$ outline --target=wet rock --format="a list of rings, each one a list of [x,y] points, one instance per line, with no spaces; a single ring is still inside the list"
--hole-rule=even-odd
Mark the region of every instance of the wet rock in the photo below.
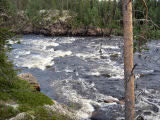
[[[116,60],[117,60],[119,55],[117,54],[114,54],[110,55],[111,60],[115,61]]]
[[[153,113],[150,111],[146,111],[142,114],[147,115],[151,115]]]
[[[110,104],[105,106],[104,106],[96,110],[92,113],[92,115],[91,119],[94,120],[114,120],[119,117],[122,117],[124,112],[123,111],[123,107],[121,105],[115,104]]]
[[[114,102],[118,104],[124,105],[125,104],[124,100],[119,100],[121,101],[110,99],[108,100],[104,100],[105,103],[114,103]]]
[[[102,74],[102,76],[110,78],[112,76],[110,74],[106,73],[107,74]]]
[[[117,102],[117,100],[109,99],[108,100],[104,100],[105,103],[112,103]]]
[[[145,119],[141,116],[139,116],[135,119],[138,120],[143,120]]]
[[[60,113],[61,115],[65,115],[70,116],[68,117],[74,120],[79,120],[78,116],[76,116],[76,111],[71,109],[65,105],[63,104],[61,104],[55,101],[53,101],[54,103],[54,105],[47,105],[43,106],[49,111],[56,112],[56,113]]]
[[[30,84],[38,91],[40,91],[40,85],[35,77],[30,73],[22,73],[18,75],[19,78],[20,76],[20,78],[25,80]]]
[[[108,99],[106,100],[98,100],[98,102],[111,103],[116,103],[122,105],[126,104],[125,103],[124,99],[118,100],[112,99]]]
[[[153,105],[153,111],[157,113],[158,111],[159,113],[159,108],[155,105]]]

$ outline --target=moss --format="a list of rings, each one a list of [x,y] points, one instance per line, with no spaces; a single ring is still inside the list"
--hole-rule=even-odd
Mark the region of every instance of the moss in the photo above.
[[[30,85],[30,84],[23,80],[21,80],[17,78],[18,79],[11,82],[2,85],[5,85],[2,87],[0,86],[1,91],[0,92],[0,100],[2,100],[6,102],[13,101],[18,104],[19,104],[18,110],[17,111],[13,109],[13,108],[9,106],[5,106],[4,104],[0,104],[0,120],[2,120],[16,116],[19,113],[25,112],[35,117],[35,120],[72,120],[67,116],[56,112],[50,111],[48,110],[43,107],[45,105],[50,105],[54,104],[52,100],[48,97],[44,95],[44,94],[34,90]],[[32,120],[32,118],[30,118],[26,120]]]
[[[52,120],[52,113],[51,113],[43,107],[39,107],[35,110],[34,117],[35,115],[35,120]]]
[[[19,112],[15,110],[14,109],[14,108],[10,106],[7,106],[1,103],[0,104],[0,120],[4,120],[10,118],[14,116]]]
[[[53,102],[50,98],[46,96],[42,93],[34,90],[26,81],[22,80],[14,80],[16,81],[12,82],[12,86],[9,90],[9,88],[6,83],[6,88],[8,89],[3,89],[2,93],[1,91],[0,94],[0,100],[7,100],[12,99],[16,102],[20,104],[27,104],[34,107],[34,106],[38,106],[47,104],[52,105],[53,103]]]
[[[18,103],[31,105],[34,106],[38,106],[47,104],[52,105],[53,104],[52,100],[43,94],[39,92],[25,91],[24,92],[22,91],[23,92],[15,91],[13,95],[12,93],[13,98],[18,101]]]
[[[18,108],[19,111],[22,112],[28,112],[33,110],[32,106],[25,104],[20,104]]]

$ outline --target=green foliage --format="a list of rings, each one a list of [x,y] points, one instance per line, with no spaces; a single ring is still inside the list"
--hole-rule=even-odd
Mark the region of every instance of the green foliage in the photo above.
[[[39,0],[33,0],[29,2],[27,6],[26,14],[33,23],[35,23],[39,22],[41,18],[40,13],[41,8],[42,10],[42,6],[39,4],[36,3],[40,3]]]
[[[14,108],[10,106],[4,105],[4,103],[0,103],[0,120],[3,120],[8,119],[14,116],[18,113],[18,111],[14,109]]]

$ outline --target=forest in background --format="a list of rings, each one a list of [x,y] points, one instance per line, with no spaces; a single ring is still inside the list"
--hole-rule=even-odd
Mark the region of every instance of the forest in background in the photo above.
[[[121,26],[122,16],[122,2],[121,0],[115,1],[117,0],[107,0],[109,1],[104,0],[98,1],[100,0],[0,0],[1,7],[0,9],[0,13],[4,12],[4,9],[8,9],[6,13],[11,14],[16,20],[16,13],[19,11],[25,11],[26,16],[27,16],[32,19],[39,15],[39,11],[42,10],[55,10],[55,9],[60,11],[60,16],[63,15],[63,11],[66,10],[72,15],[70,16],[74,16],[74,22],[72,22],[73,26],[83,26],[81,25],[88,26],[95,26],[103,28],[119,28],[123,26]],[[154,29],[158,29],[160,25],[160,1],[158,0],[146,0],[146,2],[148,9],[148,21],[151,21],[151,23],[148,27],[153,30]],[[146,11],[146,9],[142,0],[134,0],[133,3],[133,14],[134,28],[139,31],[142,27],[143,21],[142,19],[145,19]],[[142,23],[139,22],[140,18],[142,22]]]
[[[8,4],[9,12],[13,14],[17,11],[23,10],[26,11],[27,15],[31,16],[37,14],[39,10],[51,10],[56,9],[61,11],[60,14],[63,14],[62,10],[67,10],[74,14],[74,13],[78,14],[76,16],[76,20],[77,24],[93,25],[94,26],[108,27],[108,25],[112,25],[113,26],[115,21],[117,20],[121,20],[122,18],[122,9],[121,4],[122,6],[122,2],[121,0],[115,1],[117,0],[100,0],[102,1],[96,0],[0,0],[1,4],[2,7],[6,7],[6,4]],[[160,25],[160,12],[159,14],[160,8],[160,1],[158,0],[146,0],[146,2],[148,9],[149,16],[149,20],[151,20],[158,25]],[[146,10],[142,0],[134,0],[133,3],[133,19],[144,19]],[[1,13],[3,8],[0,8]]]

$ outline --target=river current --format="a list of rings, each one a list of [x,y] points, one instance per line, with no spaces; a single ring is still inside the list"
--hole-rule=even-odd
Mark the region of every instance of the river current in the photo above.
[[[33,74],[38,80],[40,84],[42,92],[51,98],[57,101],[68,105],[77,111],[77,116],[83,119],[89,119],[91,115],[97,107],[102,108],[106,111],[111,111],[106,113],[109,116],[109,114],[115,112],[114,106],[120,106],[115,103],[104,103],[99,101],[105,100],[112,99],[118,100],[123,98],[124,89],[123,74],[123,39],[120,37],[105,38],[101,37],[46,37],[39,35],[26,35],[19,39],[21,44],[11,42],[13,49],[10,54],[10,57],[14,64],[16,68],[22,70],[19,72],[28,72]],[[142,51],[142,53],[134,53],[134,63],[138,65],[135,70],[136,82],[135,80],[136,88],[136,116],[140,115],[146,120],[160,120],[160,41],[151,40],[146,46],[148,49]],[[105,120],[122,120],[124,115],[123,108],[125,108],[121,104],[122,110],[116,111],[118,114],[105,118]]]

